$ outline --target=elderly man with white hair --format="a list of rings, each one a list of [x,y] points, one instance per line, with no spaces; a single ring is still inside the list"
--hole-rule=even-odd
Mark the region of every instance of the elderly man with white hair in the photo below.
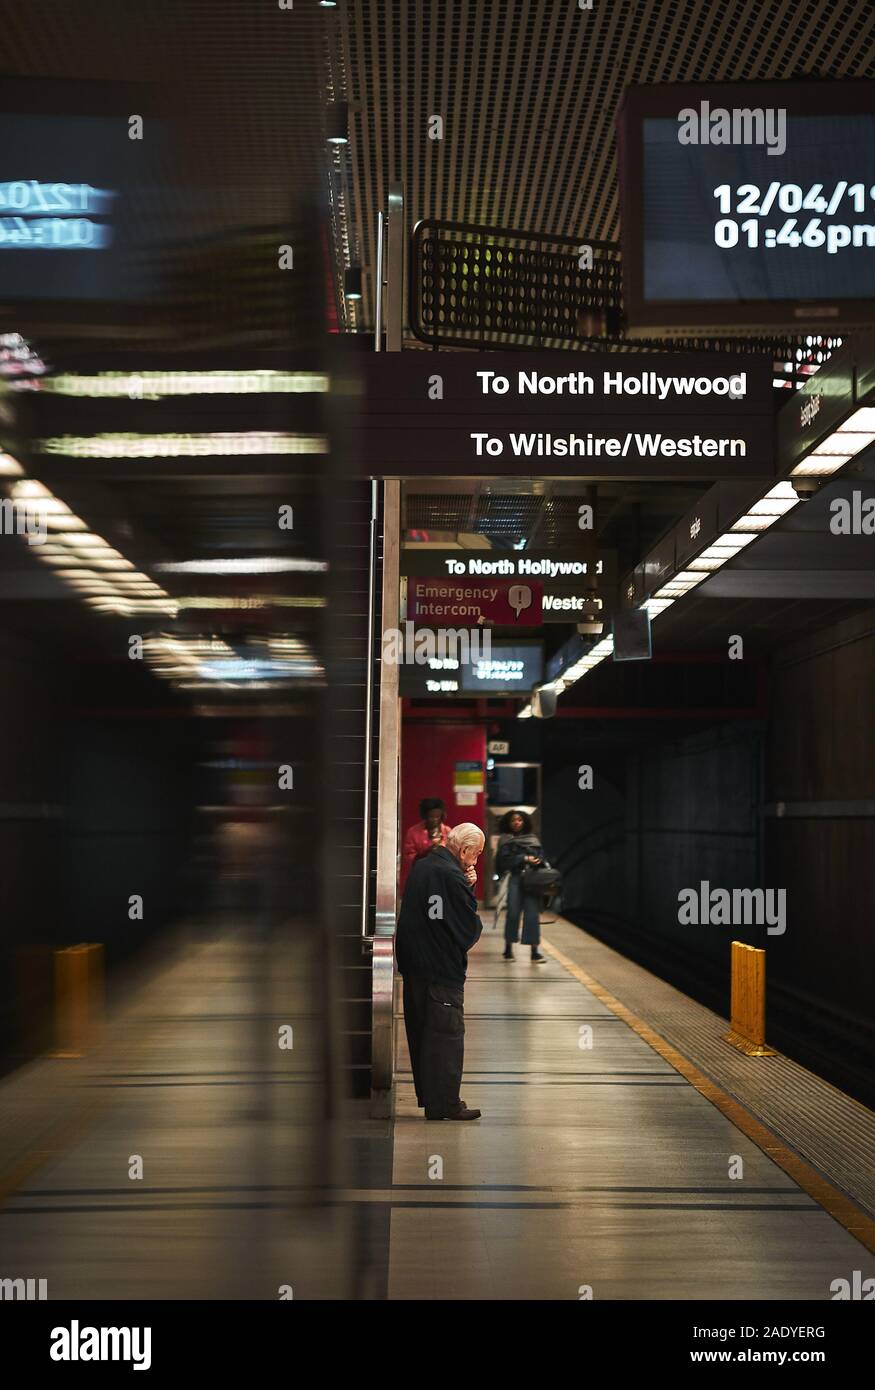
[[[464,1055],[464,992],[468,951],[478,942],[482,929],[475,896],[476,864],[486,842],[482,830],[470,822],[451,829],[445,846],[437,845],[413,864],[404,893],[396,931],[396,958],[403,980],[404,1016],[417,1100],[427,1120],[480,1118],[480,1110],[469,1109],[459,1097]]]

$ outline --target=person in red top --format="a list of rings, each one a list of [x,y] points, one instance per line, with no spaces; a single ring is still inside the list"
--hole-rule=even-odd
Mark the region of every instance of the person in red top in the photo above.
[[[403,843],[400,882],[400,889],[402,894],[413,863],[431,850],[434,846],[446,846],[449,829],[445,819],[445,806],[442,800],[435,798],[427,798],[422,800],[419,807],[421,820],[409,828],[405,834]]]

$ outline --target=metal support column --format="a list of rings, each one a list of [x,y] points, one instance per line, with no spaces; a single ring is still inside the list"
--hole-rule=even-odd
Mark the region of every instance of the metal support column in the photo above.
[[[403,189],[401,184],[391,184],[388,193],[388,236],[386,278],[386,347],[388,351],[400,351],[402,347],[404,308],[404,261],[405,237]]]

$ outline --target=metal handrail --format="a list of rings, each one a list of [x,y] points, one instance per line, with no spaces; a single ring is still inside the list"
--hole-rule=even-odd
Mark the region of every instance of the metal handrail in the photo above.
[[[421,323],[419,308],[422,285],[422,243],[429,232],[444,232],[475,236],[481,245],[484,238],[499,238],[508,242],[516,241],[528,246],[542,247],[546,244],[577,249],[582,243],[581,238],[528,232],[500,227],[459,222],[448,222],[433,218],[425,218],[416,223],[411,236],[411,269],[409,279],[409,298],[408,315],[411,332],[420,340],[434,346],[443,345],[473,348],[493,345],[482,330],[482,309],[478,316],[481,326],[479,340],[474,337],[454,337],[443,333],[437,334],[429,333]],[[601,261],[619,263],[620,250],[616,243],[589,239],[584,243],[600,255]],[[591,340],[577,339],[578,342],[590,341],[604,345],[605,339],[600,338]]]

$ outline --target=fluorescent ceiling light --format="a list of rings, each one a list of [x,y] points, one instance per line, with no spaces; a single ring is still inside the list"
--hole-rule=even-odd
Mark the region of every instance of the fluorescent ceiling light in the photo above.
[[[875,407],[870,406],[860,408],[856,411],[839,427],[840,431],[847,431],[851,432],[862,431],[871,433],[875,439]]]
[[[849,454],[819,455],[816,451],[792,469],[792,476],[829,476],[850,461],[853,456]]]
[[[872,442],[873,436],[867,433],[847,433],[840,430],[835,432],[822,441],[813,452],[820,456],[828,456],[835,455],[851,457]]]

